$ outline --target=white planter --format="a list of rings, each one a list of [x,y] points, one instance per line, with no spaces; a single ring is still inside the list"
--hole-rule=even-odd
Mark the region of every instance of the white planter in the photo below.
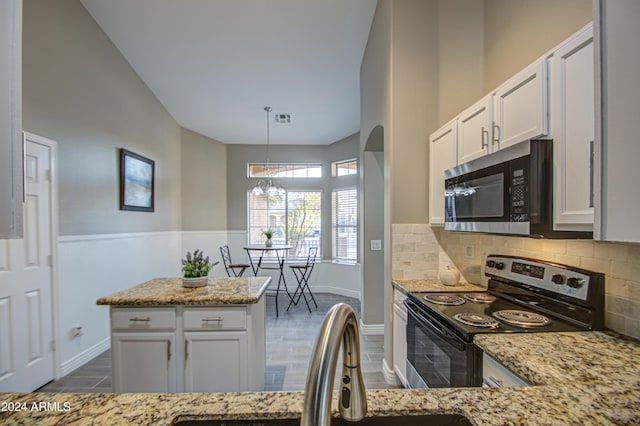
[[[188,288],[196,288],[206,286],[208,281],[208,276],[203,276],[205,277],[188,278],[184,278],[182,279],[183,283],[183,287]]]

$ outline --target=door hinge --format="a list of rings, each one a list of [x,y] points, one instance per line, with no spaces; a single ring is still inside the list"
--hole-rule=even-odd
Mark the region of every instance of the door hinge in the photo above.
[[[53,267],[53,263],[52,256],[50,255],[48,255],[46,260],[48,268],[49,267]]]
[[[51,340],[49,344],[50,348],[51,353],[56,351],[56,345],[55,340]]]
[[[44,176],[45,180],[46,180],[50,182],[52,179],[52,174],[50,169],[46,170],[45,171]]]

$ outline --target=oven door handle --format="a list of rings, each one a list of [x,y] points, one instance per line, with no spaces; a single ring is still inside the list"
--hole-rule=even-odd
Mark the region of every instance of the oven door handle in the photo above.
[[[465,344],[460,339],[460,338],[454,335],[444,328],[439,328],[428,319],[419,313],[417,305],[409,300],[405,300],[404,303],[407,308],[407,313],[413,317],[417,321],[421,324],[427,327],[448,343],[457,349],[463,351],[465,350]]]

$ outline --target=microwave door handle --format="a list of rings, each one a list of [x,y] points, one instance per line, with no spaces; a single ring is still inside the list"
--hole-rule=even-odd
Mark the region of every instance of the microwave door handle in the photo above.
[[[416,321],[430,329],[449,344],[460,350],[464,350],[464,344],[455,336],[450,333],[445,329],[439,329],[427,319],[423,316],[418,313],[414,308],[416,305],[410,302],[405,301],[405,305],[408,307],[407,311],[409,315],[413,316]]]

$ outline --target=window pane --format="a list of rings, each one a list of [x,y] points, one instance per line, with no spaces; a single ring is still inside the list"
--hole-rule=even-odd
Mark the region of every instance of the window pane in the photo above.
[[[274,233],[272,240],[275,245],[292,245],[293,247],[289,252],[288,256],[292,258],[298,257],[303,258],[307,256],[309,247],[317,247],[321,257],[321,191],[289,191],[282,200],[272,199],[265,195],[257,196],[248,191],[248,238],[250,244],[264,244],[266,238],[262,232],[267,229],[271,229]],[[276,256],[272,253],[266,252],[265,256]]]
[[[322,178],[322,164],[290,163],[269,163],[269,165],[261,163],[248,163],[248,177],[261,178],[266,177],[277,178],[281,178],[285,177],[290,178]]]
[[[358,220],[357,189],[347,189],[345,190],[339,190],[332,193],[332,225],[333,257],[338,260],[357,261],[357,228]]]
[[[332,176],[341,176],[352,175],[357,174],[357,160],[353,159],[354,160],[348,160],[336,162],[332,163]]]

